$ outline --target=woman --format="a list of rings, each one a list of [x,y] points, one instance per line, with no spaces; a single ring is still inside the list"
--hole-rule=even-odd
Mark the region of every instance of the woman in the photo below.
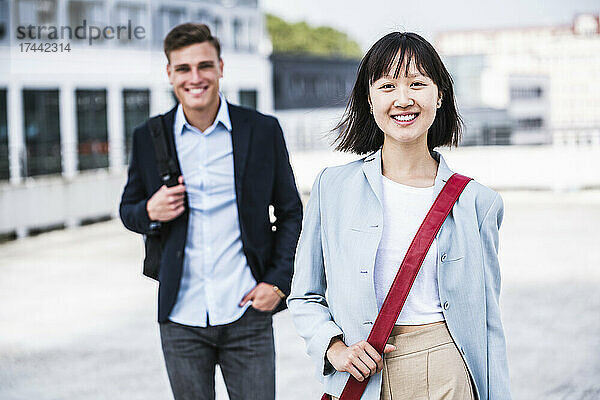
[[[316,178],[307,208],[295,261],[295,272],[288,304],[298,331],[306,342],[308,353],[316,363],[327,394],[339,397],[350,374],[359,381],[370,378],[362,399],[510,399],[506,349],[499,307],[500,274],[497,255],[498,233],[503,214],[503,201],[497,193],[473,180],[468,184],[446,219],[428,252],[386,346],[384,359],[365,341],[410,243],[437,195],[453,173],[434,149],[439,146],[457,146],[462,125],[455,104],[451,77],[433,47],[417,34],[396,32],[385,36],[373,45],[362,60],[344,119],[339,125],[338,150],[371,155],[350,164],[324,169]]]

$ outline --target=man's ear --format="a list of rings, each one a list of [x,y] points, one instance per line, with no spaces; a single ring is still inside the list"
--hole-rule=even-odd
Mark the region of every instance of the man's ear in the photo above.
[[[219,77],[221,78],[223,77],[224,63],[222,59],[223,58],[219,58]]]

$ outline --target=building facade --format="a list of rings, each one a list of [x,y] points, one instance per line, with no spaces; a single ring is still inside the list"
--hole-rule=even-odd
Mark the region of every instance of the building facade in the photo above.
[[[445,59],[452,60],[448,63],[457,83],[457,97],[464,107],[485,107],[507,111],[511,121],[513,131],[510,140],[512,144],[539,144],[575,140],[583,144],[597,141],[597,132],[600,127],[600,21],[598,15],[583,14],[575,16],[571,25],[524,28],[443,32],[436,37],[436,47]]]
[[[285,131],[288,148],[292,151],[306,151],[328,149],[333,138],[331,130],[335,127],[340,120],[346,105],[355,80],[360,60],[335,57],[273,54],[271,58],[273,70],[274,109]]]

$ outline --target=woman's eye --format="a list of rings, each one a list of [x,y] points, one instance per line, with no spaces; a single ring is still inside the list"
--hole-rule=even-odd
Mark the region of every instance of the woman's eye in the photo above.
[[[394,87],[393,84],[387,83],[389,84],[383,84],[381,87],[381,89],[390,89]]]
[[[426,84],[422,82],[414,82],[413,81],[412,86],[418,86],[423,87],[421,86],[426,86]]]

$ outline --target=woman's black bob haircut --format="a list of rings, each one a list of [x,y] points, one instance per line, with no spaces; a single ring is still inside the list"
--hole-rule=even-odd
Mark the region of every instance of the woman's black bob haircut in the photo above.
[[[334,141],[337,150],[362,154],[374,152],[383,146],[384,134],[375,121],[370,111],[369,98],[369,88],[372,83],[386,75],[391,75],[393,66],[397,64],[392,77],[397,78],[403,69],[407,76],[412,62],[420,73],[429,77],[437,86],[442,99],[442,103],[431,126],[428,131],[427,144],[430,152],[438,146],[457,146],[462,132],[462,121],[455,105],[452,79],[433,46],[418,34],[407,32],[394,32],[383,37],[374,44],[365,55],[360,64],[356,81],[350,96],[343,118],[333,130],[340,133]]]

